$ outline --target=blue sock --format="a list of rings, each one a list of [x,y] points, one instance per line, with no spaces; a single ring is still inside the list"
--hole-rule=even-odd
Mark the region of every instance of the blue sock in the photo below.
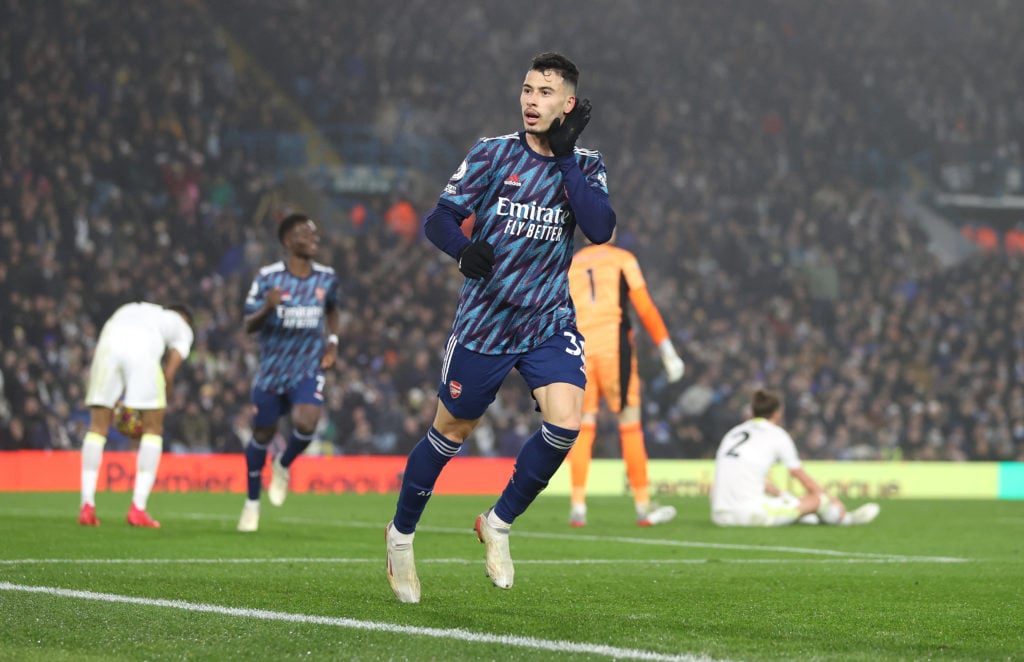
[[[394,520],[394,528],[400,532],[408,534],[414,531],[430,497],[437,479],[446,464],[459,450],[461,445],[446,438],[431,426],[426,436],[420,440],[408,456]]]
[[[551,477],[555,474],[577,438],[580,431],[564,429],[544,422],[539,430],[532,435],[524,444],[517,457],[513,474],[505,489],[494,507],[495,514],[502,520],[511,524],[518,516],[522,514],[547,485]]]
[[[247,482],[248,498],[251,500],[259,500],[261,491],[262,468],[265,465],[268,447],[259,445],[253,437],[248,443],[245,448],[245,454],[247,469]]]
[[[315,433],[303,434],[293,429],[288,440],[287,446],[281,456],[280,461],[281,465],[286,468],[290,466],[297,456],[301,454],[310,445],[313,440]]]

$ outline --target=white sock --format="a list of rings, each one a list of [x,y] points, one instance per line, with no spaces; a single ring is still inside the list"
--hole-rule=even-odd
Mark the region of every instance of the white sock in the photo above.
[[[81,505],[95,505],[95,497],[102,457],[106,439],[103,435],[89,431],[84,437],[81,452]]]
[[[843,512],[841,506],[826,495],[823,495],[817,513],[818,516],[823,523],[831,525],[835,525],[840,524]]]
[[[407,534],[399,531],[392,525],[389,530],[389,535],[392,541],[396,544],[412,544],[415,535],[415,531]]]
[[[493,507],[488,514],[487,519],[489,523],[492,527],[502,529],[506,529],[510,528],[511,524],[503,521],[496,514]]]
[[[132,502],[139,510],[145,510],[148,498],[155,483],[157,471],[162,453],[162,436],[154,434],[143,434],[140,443],[137,459],[137,469]]]

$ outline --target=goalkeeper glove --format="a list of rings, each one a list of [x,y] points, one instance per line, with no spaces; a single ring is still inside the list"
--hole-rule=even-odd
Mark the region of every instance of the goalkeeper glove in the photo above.
[[[589,99],[583,99],[567,114],[561,122],[557,117],[553,122],[546,134],[549,146],[554,156],[559,157],[573,154],[576,142],[579,136],[590,121],[591,105]]]
[[[495,256],[493,247],[489,242],[480,240],[466,245],[458,254],[458,268],[467,278],[476,279],[486,279],[491,275],[495,261]]]
[[[683,376],[685,372],[685,363],[678,355],[670,339],[667,338],[660,343],[658,347],[662,362],[664,366],[669,383],[673,383],[679,381]]]

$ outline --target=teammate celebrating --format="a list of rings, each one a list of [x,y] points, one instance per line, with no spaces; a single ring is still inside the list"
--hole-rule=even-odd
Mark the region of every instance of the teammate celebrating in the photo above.
[[[335,363],[340,317],[338,306],[338,280],[333,268],[314,262],[319,244],[318,228],[308,216],[295,212],[283,219],[278,228],[278,238],[287,251],[287,259],[262,267],[250,288],[245,303],[245,328],[248,333],[258,332],[261,346],[259,371],[253,383],[252,400],[256,408],[253,423],[253,437],[245,447],[248,495],[237,527],[240,532],[255,532],[259,527],[261,480],[269,444],[276,433],[279,419],[290,412],[292,429],[285,451],[273,459],[268,499],[275,506],[283,505],[286,497],[291,463],[311,444],[323,405],[324,371]],[[325,324],[329,334],[325,340]]]
[[[576,225],[594,244],[608,241],[615,227],[615,215],[608,201],[605,166],[599,152],[574,147],[590,118],[590,101],[577,99],[578,67],[559,53],[544,53],[534,58],[522,84],[520,100],[524,131],[478,141],[452,176],[426,222],[426,235],[440,249],[455,259],[464,277],[452,331],[445,350],[434,424],[409,454],[394,518],[386,527],[387,575],[395,595],[403,602],[419,602],[420,588],[413,557],[413,534],[441,471],[475,427],[510,371],[516,367],[532,392],[543,419],[541,427],[525,443],[516,460],[513,475],[495,505],[477,518],[475,529],[486,550],[486,572],[495,586],[511,589],[514,573],[509,547],[509,527],[529,506],[559,467],[578,435],[585,382],[583,346],[567,284]],[[471,241],[459,230],[463,220],[476,213]]]
[[[84,526],[96,526],[100,524],[95,511],[95,497],[100,467],[115,404],[122,398],[125,407],[140,410],[142,417],[142,433],[139,446],[133,496],[127,520],[131,526],[157,528],[161,525],[147,514],[147,501],[154,484],[162,452],[163,421],[167,402],[167,393],[181,364],[189,354],[194,338],[191,313],[184,305],[165,307],[151,303],[138,302],[122,305],[104,324],[93,356],[85,402],[90,409],[89,429],[83,440],[81,455],[81,501],[79,523]]]
[[[735,427],[726,433],[716,454],[714,481],[711,496],[711,516],[714,523],[721,526],[778,526],[791,524],[806,516],[815,516],[827,524],[853,525],[870,523],[881,510],[876,503],[868,503],[849,513],[839,500],[826,494],[820,485],[803,469],[793,439],[780,425],[783,414],[781,399],[771,391],[759,390],[753,395],[752,408],[753,418]],[[778,488],[769,480],[769,470],[779,461],[805,489],[807,494],[799,498]]]
[[[630,325],[629,304],[633,304],[642,323],[659,350],[668,380],[673,383],[682,378],[686,366],[675,350],[662,317],[649,295],[644,277],[635,256],[627,250],[612,245],[614,239],[603,245],[588,245],[576,253],[569,271],[570,292],[578,314],[578,327],[587,341],[586,364],[587,378],[580,435],[568,456],[572,486],[570,525],[579,528],[586,524],[586,485],[596,433],[596,423],[602,397],[618,418],[622,453],[634,499],[638,526],[650,526],[670,521],[677,514],[673,507],[654,504],[650,501],[646,451],[641,421],[640,392],[634,334]]]

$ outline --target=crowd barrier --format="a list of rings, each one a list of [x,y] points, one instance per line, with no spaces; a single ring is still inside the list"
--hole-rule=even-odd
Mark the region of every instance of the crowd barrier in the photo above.
[[[398,491],[407,458],[394,456],[303,456],[291,466],[291,491],[299,493],[385,493]],[[243,454],[178,454],[164,453],[161,459],[154,491],[186,492],[199,491],[244,493],[246,489],[246,466]],[[80,453],[73,451],[14,451],[0,454],[0,492],[23,491],[78,491],[80,483]],[[486,494],[499,491],[507,481],[513,466],[513,459],[460,458],[452,462],[439,480],[435,494]],[[136,471],[136,452],[104,452],[98,484],[99,491],[131,491]],[[269,481],[269,465],[264,472],[264,481]]]
[[[841,498],[860,499],[911,498],[918,499],[1024,499],[1024,463],[962,462],[849,462],[807,461],[803,466],[829,493]],[[714,462],[709,460],[650,461],[649,472],[652,495],[706,496],[710,493],[714,472]],[[623,493],[626,480],[622,462],[609,460],[595,464],[590,473],[588,494]],[[780,466],[776,466],[770,475],[775,484],[796,494],[801,494],[804,489]],[[560,487],[568,494],[568,473],[563,466],[565,485]]]
[[[897,498],[1024,499],[1024,463],[864,462],[807,462],[804,467],[831,493],[842,498],[862,499]],[[299,493],[388,493],[398,491],[406,460],[405,456],[304,456],[291,467],[291,491]],[[245,489],[245,460],[241,454],[163,454],[155,490],[175,492],[199,491],[244,493]],[[78,491],[80,481],[80,454],[76,451],[15,451],[0,453],[0,492],[41,491]],[[512,472],[514,459],[457,457],[449,463],[438,482],[434,494],[486,495],[500,493]],[[708,496],[715,468],[711,460],[652,460],[648,467],[653,496]],[[589,474],[588,495],[618,496],[630,492],[622,460],[594,460]],[[134,479],[136,456],[134,452],[105,452],[98,487],[102,491],[131,491]],[[544,494],[567,496],[570,491],[568,465],[564,465],[552,479]],[[799,493],[785,471],[778,466],[772,474],[776,484]],[[269,481],[269,467],[263,477]]]

